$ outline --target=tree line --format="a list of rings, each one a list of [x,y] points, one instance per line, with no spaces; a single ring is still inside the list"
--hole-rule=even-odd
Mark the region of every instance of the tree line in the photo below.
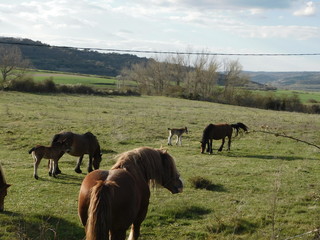
[[[246,89],[246,85],[250,82],[249,77],[243,74],[241,64],[236,60],[230,60],[226,59],[221,62],[217,61],[214,57],[206,55],[198,55],[194,58],[190,55],[177,55],[168,56],[162,60],[154,58],[144,62],[136,63],[126,66],[121,70],[119,80],[119,86],[127,86],[127,82],[134,82],[134,90],[129,89],[130,95],[135,94],[163,95],[198,100],[202,100],[235,105],[268,109],[286,111],[295,111],[313,113],[320,113],[320,106],[318,103],[307,105],[302,104],[297,95],[285,96],[278,96],[274,93],[270,93],[265,95],[253,92]],[[32,64],[29,60],[25,59],[19,47],[15,46],[5,46],[0,44],[0,68],[1,74],[0,85],[0,89],[34,92],[57,92],[78,93],[101,94],[99,91],[87,89],[91,87],[85,87],[72,88],[56,86],[52,80],[44,83],[46,84],[38,84],[29,78],[25,78],[24,73]],[[124,90],[125,93],[129,91]]]
[[[226,59],[219,62],[216,58],[208,55],[198,55],[194,58],[190,55],[177,55],[167,56],[164,60],[153,59],[145,63],[134,64],[129,67],[125,67],[121,72],[119,80],[124,87],[130,82],[134,82],[141,94],[156,95],[162,95],[176,97],[180,97],[189,99],[210,101],[220,103],[274,110],[283,111],[293,111],[311,113],[320,113],[320,104],[304,105],[296,94],[290,95],[278,95],[271,91],[266,94],[263,94],[249,90],[247,86],[250,82],[249,77],[243,73],[242,66],[238,60],[232,60]]]
[[[145,94],[168,95],[182,96],[188,98],[202,100],[211,100],[221,91],[225,98],[232,96],[236,87],[244,87],[249,81],[248,77],[242,73],[242,65],[236,60],[225,60],[219,63],[214,57],[206,55],[199,55],[194,58],[190,55],[176,55],[167,56],[164,60],[152,59],[145,63],[134,64],[129,67],[125,67],[121,72],[121,79],[124,85],[126,81],[131,81],[135,82],[140,92]],[[219,71],[222,66],[223,72]],[[224,84],[223,88],[219,87]]]

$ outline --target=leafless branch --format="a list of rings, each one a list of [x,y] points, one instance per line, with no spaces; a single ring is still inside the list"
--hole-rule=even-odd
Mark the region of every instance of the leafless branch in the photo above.
[[[320,149],[320,146],[317,145],[313,143],[308,142],[304,140],[299,139],[295,137],[289,136],[284,133],[277,133],[268,131],[254,130],[251,132],[257,132],[262,133],[275,135],[277,137],[283,137],[287,138],[300,142],[304,143],[308,145],[313,146],[319,149]]]

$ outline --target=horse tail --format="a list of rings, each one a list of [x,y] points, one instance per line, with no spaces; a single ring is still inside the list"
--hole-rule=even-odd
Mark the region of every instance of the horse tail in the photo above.
[[[35,147],[34,147],[27,152],[30,154],[37,148]]]
[[[245,131],[246,132],[248,131],[248,127],[244,124],[240,122],[239,122],[235,124],[231,124],[231,127],[235,129],[236,129],[237,133],[236,132],[236,136],[238,135],[239,129],[241,129]]]
[[[97,181],[96,185],[92,189],[90,197],[90,202],[88,210],[88,219],[86,225],[86,240],[90,240],[109,239],[109,233],[111,226],[111,199],[113,195],[114,186],[116,186],[116,183],[111,181]]]

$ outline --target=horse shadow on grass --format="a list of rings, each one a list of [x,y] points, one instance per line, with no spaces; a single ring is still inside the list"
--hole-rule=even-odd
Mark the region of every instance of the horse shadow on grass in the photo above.
[[[6,226],[6,234],[9,238],[19,236],[23,239],[48,239],[75,240],[84,239],[85,235],[84,230],[80,225],[55,216],[35,214],[24,214],[16,213],[9,211],[4,211],[0,216],[3,215],[1,222],[1,226]]]
[[[168,207],[159,213],[152,213],[152,211],[149,212],[147,217],[143,223],[144,226],[154,228],[152,227],[169,225],[174,223],[178,220],[195,220],[202,219],[203,216],[211,213],[212,211],[211,209],[203,207],[193,205],[191,206],[190,206]]]
[[[50,182],[63,184],[80,186],[84,178],[87,174],[85,173],[77,174],[73,174],[75,175],[62,173],[55,178],[51,177],[39,177],[38,181]]]
[[[272,155],[254,154],[246,154],[234,152],[228,152],[227,155],[229,157],[236,157],[247,158],[256,159],[273,160],[277,160],[290,161],[303,160],[307,159],[305,157],[295,156],[282,156]],[[308,160],[318,160],[315,158],[308,158]]]

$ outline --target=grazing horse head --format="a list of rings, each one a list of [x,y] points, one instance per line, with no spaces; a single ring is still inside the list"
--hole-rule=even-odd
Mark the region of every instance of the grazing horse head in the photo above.
[[[102,161],[102,152],[101,154],[100,149],[99,147],[99,151],[97,151],[93,158],[93,166],[95,170],[99,169],[101,161]]]
[[[206,147],[207,141],[204,141],[204,140],[200,142],[201,144],[201,153],[204,153]]]
[[[166,150],[160,149],[155,149],[147,147],[142,147],[123,153],[119,155],[117,163],[111,169],[123,168],[125,169],[138,178],[143,178],[146,182],[150,182],[154,184],[158,184],[166,188],[172,193],[177,193],[182,192],[183,184],[180,178],[179,172],[177,171],[175,163],[173,158],[168,154]]]
[[[177,170],[173,160],[172,156],[167,153],[167,151],[159,150],[158,150],[161,156],[162,160],[163,169],[162,174],[162,181],[161,185],[167,189],[173,194],[177,193],[181,193],[183,190],[183,184],[181,178],[180,180],[180,175]]]
[[[1,164],[0,167],[0,212],[4,211],[4,200],[7,194],[7,190],[11,185],[6,183],[3,170],[2,169]]]

